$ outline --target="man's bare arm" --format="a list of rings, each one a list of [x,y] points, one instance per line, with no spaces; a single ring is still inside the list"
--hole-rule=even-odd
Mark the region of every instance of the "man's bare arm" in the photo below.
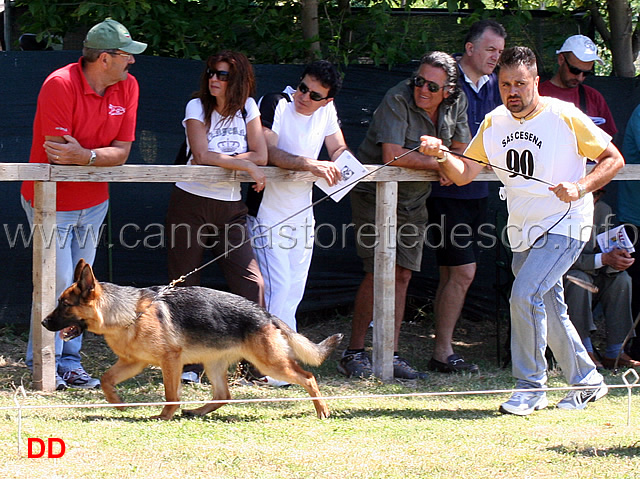
[[[317,160],[298,155],[294,155],[283,150],[277,147],[278,139],[278,135],[269,128],[263,127],[267,143],[268,153],[268,164],[285,169],[296,171],[308,171],[318,177],[323,178],[332,186],[340,179],[340,173],[336,166],[331,162]]]
[[[598,190],[610,182],[624,165],[624,159],[618,149],[612,142],[607,147],[595,161],[597,162],[596,166],[583,178],[576,182],[562,182],[555,186],[549,188],[561,201],[568,202],[577,200],[587,193]]]
[[[69,135],[60,136],[45,136],[44,148],[51,163],[63,165],[87,165],[91,157],[91,149],[85,148],[73,137]],[[92,149],[97,154],[92,166],[119,166],[125,163],[128,158],[131,148],[132,142],[126,142],[114,140],[111,145]]]
[[[438,171],[439,169],[437,161],[433,155],[427,155],[417,151],[409,152],[410,150],[400,145],[392,143],[382,143],[382,149],[383,163],[388,163],[401,155],[406,154],[397,160],[393,161],[392,166],[403,167],[422,170],[431,170]]]
[[[447,178],[451,180],[457,185],[464,185],[470,183],[481,171],[484,167],[484,165],[471,161],[456,157],[450,153],[447,148],[442,145],[442,141],[438,138],[427,136],[421,136],[421,142],[420,151],[427,155],[433,155],[439,159],[444,161],[439,162],[440,170]],[[453,145],[453,151],[459,152],[459,145]]]

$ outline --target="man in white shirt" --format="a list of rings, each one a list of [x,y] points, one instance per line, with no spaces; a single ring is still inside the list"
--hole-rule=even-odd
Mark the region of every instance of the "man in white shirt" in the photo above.
[[[528,47],[513,47],[503,51],[499,64],[499,86],[503,104],[488,114],[465,152],[468,159],[454,157],[437,137],[423,136],[420,152],[438,157],[444,174],[457,184],[465,184],[473,180],[485,166],[491,165],[503,185],[509,213],[508,228],[509,243],[513,252],[512,269],[515,277],[510,298],[512,367],[518,391],[500,406],[500,412],[524,416],[547,406],[546,388],[547,374],[545,352],[548,345],[553,352],[569,385],[588,388],[571,390],[556,406],[563,409],[579,410],[608,393],[608,388],[584,347],[576,330],[570,322],[564,300],[562,278],[578,256],[589,236],[593,218],[593,201],[590,193],[607,184],[624,165],[624,160],[609,136],[572,104],[548,97],[541,97],[538,92],[539,80],[535,55]],[[598,164],[585,176],[587,158],[595,160]]]
[[[341,78],[334,66],[328,61],[320,60],[307,65],[295,90],[289,86],[281,93],[266,96],[261,99],[260,106],[264,131],[268,146],[268,164],[290,170],[307,171],[333,185],[340,179],[340,171],[333,163],[347,147],[338,119],[333,100],[341,86]],[[296,330],[296,310],[303,296],[312,256],[314,239],[314,220],[312,207],[312,182],[290,181],[267,183],[258,208],[253,197],[248,200],[250,212],[254,214],[250,226],[254,249],[265,283],[265,308]],[[317,160],[324,143],[331,161]]]

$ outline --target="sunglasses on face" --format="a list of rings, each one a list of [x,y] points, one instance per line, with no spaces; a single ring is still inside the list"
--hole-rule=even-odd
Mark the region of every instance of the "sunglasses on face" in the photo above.
[[[126,58],[129,59],[133,56],[129,53],[116,51],[117,52],[106,52],[109,54],[115,56],[121,56]]]
[[[323,97],[320,93],[313,91],[311,91],[305,83],[301,81],[298,86],[297,88],[303,95],[309,92],[309,96],[311,100],[316,101],[320,101],[328,99],[330,97]]]
[[[566,56],[564,55],[563,55],[565,59],[565,63],[567,67],[571,74],[576,75],[583,74],[585,77],[590,75],[593,74],[593,70],[583,70],[576,67],[570,64]]]
[[[412,78],[412,83],[414,87],[421,88],[426,84],[429,91],[433,93],[438,92],[442,88],[444,88],[444,86],[441,87],[440,85],[434,82],[427,80],[420,76],[416,76]]]
[[[215,74],[216,77],[217,75],[218,80],[224,82],[228,81],[229,77],[229,72],[227,71],[221,70],[217,70],[208,68],[207,70],[207,74],[209,78],[213,78]]]

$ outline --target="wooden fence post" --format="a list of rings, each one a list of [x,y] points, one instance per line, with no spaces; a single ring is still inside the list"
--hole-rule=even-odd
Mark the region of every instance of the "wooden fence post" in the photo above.
[[[52,391],[56,389],[55,338],[55,333],[48,331],[41,325],[41,321],[54,309],[57,298],[55,297],[57,232],[56,227],[56,182],[42,182],[36,181],[34,185],[34,204],[38,206],[34,207],[33,262],[33,293],[31,330],[32,334],[33,366],[33,389],[44,391]]]
[[[377,182],[376,189],[376,227],[378,235],[378,243],[375,250],[374,266],[373,331],[373,353],[372,358],[374,375],[383,381],[390,381],[394,378],[393,369],[393,362],[395,323],[395,268],[396,264],[397,198],[398,183],[393,181],[389,182]]]

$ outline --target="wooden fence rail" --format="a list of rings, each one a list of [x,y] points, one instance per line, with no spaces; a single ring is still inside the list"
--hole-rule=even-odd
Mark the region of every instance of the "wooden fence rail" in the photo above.
[[[216,167],[201,166],[147,165],[126,165],[118,167],[87,167],[16,163],[0,163],[0,181],[36,180],[34,224],[41,224],[44,231],[52,231],[55,226],[56,181],[122,182],[231,181],[252,182],[248,174]],[[435,173],[388,166],[380,169],[375,166],[367,166],[371,174],[362,181],[377,182],[376,222],[382,239],[376,248],[375,255],[374,293],[373,368],[374,374],[384,382],[393,379],[393,356],[395,273],[395,247],[397,192],[397,183],[404,181],[428,181],[437,180]],[[33,361],[33,385],[36,390],[51,391],[55,389],[55,357],[54,334],[41,327],[41,321],[55,306],[55,276],[56,248],[46,247],[42,235],[34,235],[33,254],[33,315],[32,319]],[[262,167],[268,181],[316,181],[316,177],[307,172],[296,172],[273,167]],[[615,180],[640,180],[640,165],[628,165]],[[476,180],[482,181],[496,181],[497,177],[490,171],[483,171]]]

